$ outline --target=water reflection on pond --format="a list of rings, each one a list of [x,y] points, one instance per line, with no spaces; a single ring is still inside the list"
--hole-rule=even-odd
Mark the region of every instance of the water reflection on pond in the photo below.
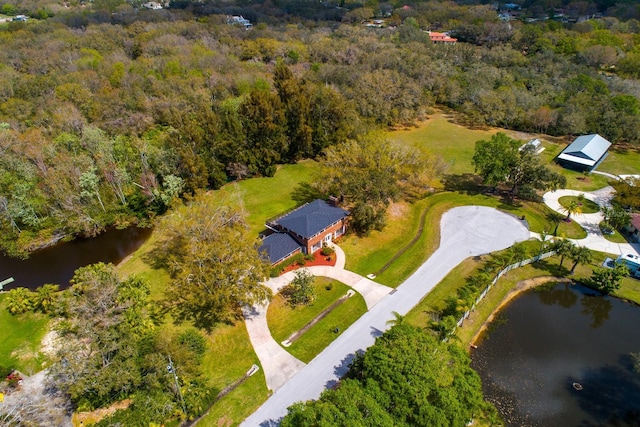
[[[640,308],[611,297],[603,297],[584,287],[559,284],[548,288],[528,291],[504,308],[472,355],[472,365],[481,374],[485,396],[497,406],[507,426],[640,426],[640,375],[633,372],[630,352],[640,352]],[[582,384],[582,390],[575,390],[573,382]]]
[[[60,244],[35,252],[26,260],[17,259],[4,256],[0,256],[0,281],[12,276],[16,280],[9,285],[5,286],[5,291],[20,286],[32,289],[47,283],[60,284],[62,289],[68,286],[75,270],[82,266],[101,261],[107,263],[117,263],[136,250],[150,237],[152,230],[133,227],[125,229],[112,229],[94,238],[78,240]]]

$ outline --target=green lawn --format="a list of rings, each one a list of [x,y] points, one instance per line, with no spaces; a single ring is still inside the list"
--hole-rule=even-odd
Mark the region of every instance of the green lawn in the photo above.
[[[640,152],[632,150],[621,150],[613,148],[609,150],[609,155],[601,164],[598,168],[598,170],[618,175],[640,174]]]
[[[260,364],[251,344],[243,321],[238,321],[234,326],[222,325],[216,328],[208,337],[208,350],[205,355],[202,368],[211,385],[221,390],[243,377],[253,364]],[[203,426],[237,425],[259,407],[268,398],[268,392],[263,371],[259,371],[238,387],[216,403],[199,424]]]
[[[337,281],[322,277],[317,277],[314,282],[314,287],[317,296],[315,301],[310,305],[291,308],[280,294],[276,295],[269,307],[267,318],[271,333],[274,339],[280,343],[288,338],[336,301],[347,293],[349,287]],[[286,350],[305,363],[309,362],[363,314],[367,311],[365,302],[361,295],[357,293],[332,311],[304,334]],[[334,332],[337,327],[339,332]],[[325,289],[328,285],[331,289]]]
[[[453,123],[452,116],[444,114],[433,114],[427,121],[412,129],[389,132],[387,136],[392,140],[413,145],[423,151],[442,156],[449,166],[447,173],[454,174],[473,173],[474,168],[471,162],[474,152],[476,140],[487,139],[500,130],[475,130]]]
[[[628,243],[627,239],[624,236],[619,230],[614,230],[616,231],[612,234],[604,234],[603,232],[603,237],[607,240],[614,243]]]
[[[598,204],[590,200],[586,199],[581,200],[576,196],[563,196],[558,199],[559,204],[565,208],[567,208],[571,202],[575,202],[581,204],[580,208],[582,214],[588,214],[600,212],[600,208]]]
[[[474,205],[494,207],[518,217],[524,215],[530,226],[531,230],[539,233],[543,231],[552,232],[555,226],[547,217],[550,210],[543,203],[523,202],[516,206],[505,204],[500,199],[480,194],[472,195],[448,192],[444,192],[430,196],[412,205],[401,204],[397,210],[392,207],[391,211],[399,210],[400,214],[396,216],[391,215],[386,228],[381,232],[372,232],[368,237],[348,236],[339,244],[345,251],[347,261],[346,268],[362,275],[366,275],[380,270],[386,263],[392,257],[416,235],[422,211],[427,211],[424,230],[418,242],[400,257],[383,273],[378,275],[375,280],[380,283],[394,287],[400,284],[424,262],[435,250],[439,244],[440,218],[446,211],[457,206]],[[574,221],[567,223],[560,221],[557,234],[561,236],[578,239],[586,237],[586,232]]]
[[[40,352],[40,345],[42,340],[49,328],[49,318],[45,315],[34,313],[28,313],[14,316],[9,313],[5,303],[6,293],[0,293],[0,322],[2,333],[0,341],[0,365],[17,369],[26,374],[31,375],[41,370],[47,358]]]
[[[307,160],[298,163],[279,166],[277,172],[274,177],[265,177],[253,178],[229,184],[217,191],[210,192],[212,197],[224,199],[228,197],[234,198],[239,197],[247,214],[247,220],[252,230],[256,235],[264,229],[264,225],[266,220],[296,207],[297,203],[291,198],[291,192],[302,182],[311,182],[320,169],[319,163],[311,160]]]

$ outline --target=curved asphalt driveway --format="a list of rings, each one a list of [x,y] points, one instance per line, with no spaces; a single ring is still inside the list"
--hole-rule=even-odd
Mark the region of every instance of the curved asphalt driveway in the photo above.
[[[491,208],[475,206],[466,206],[452,209],[444,214],[441,221],[441,245],[429,259],[393,293],[383,298],[321,353],[280,388],[252,415],[243,422],[242,426],[266,426],[277,425],[280,418],[286,415],[287,407],[298,401],[318,398],[323,390],[334,385],[347,370],[355,352],[363,351],[374,343],[376,337],[388,328],[387,321],[392,320],[394,310],[403,316],[412,308],[442,280],[451,270],[467,257],[479,255],[506,248],[519,241],[523,241],[529,239],[529,233],[525,226],[514,217]]]

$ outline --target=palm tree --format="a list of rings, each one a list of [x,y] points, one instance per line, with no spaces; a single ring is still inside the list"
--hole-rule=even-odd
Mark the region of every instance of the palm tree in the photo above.
[[[554,230],[552,234],[553,236],[557,236],[557,231],[561,220],[563,219],[561,215],[554,211],[549,211],[546,216],[547,220],[554,224],[555,226]]]
[[[396,326],[401,325],[404,323],[405,317],[397,312],[396,311],[392,311],[393,316],[394,314],[394,319],[389,320],[385,323],[390,326]]]
[[[572,250],[568,256],[575,261],[571,269],[570,274],[574,274],[575,269],[578,264],[584,265],[589,264],[592,260],[592,252],[588,248],[581,246],[574,246]]]
[[[575,246],[571,241],[564,239],[560,239],[555,242],[552,248],[559,255],[561,255],[560,266],[561,268],[563,263],[565,256],[570,255],[572,251]]]
[[[569,220],[572,214],[579,214],[582,212],[582,208],[580,203],[579,202],[575,200],[571,200],[567,205],[563,207],[563,211],[567,213],[565,220]]]
[[[543,252],[547,245],[546,241],[548,236],[547,230],[545,228],[540,235],[540,241],[541,243],[539,251],[537,257],[541,256]]]

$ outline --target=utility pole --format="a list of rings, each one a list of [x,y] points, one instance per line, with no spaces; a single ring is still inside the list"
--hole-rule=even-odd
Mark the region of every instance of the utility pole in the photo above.
[[[176,387],[177,388],[182,407],[183,411],[186,417],[187,413],[186,406],[182,395],[181,390],[179,383],[177,374],[171,358],[169,354],[168,356],[169,364],[168,363],[167,369],[169,373],[173,374],[174,379]]]

